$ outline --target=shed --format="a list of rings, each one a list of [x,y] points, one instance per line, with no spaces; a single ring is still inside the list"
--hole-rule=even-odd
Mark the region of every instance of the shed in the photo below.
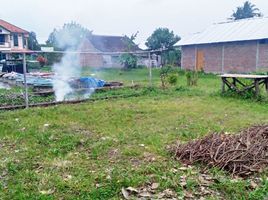
[[[222,73],[231,72],[248,73],[258,71],[268,71],[268,17],[262,17],[260,18],[254,18],[232,21],[214,24],[209,27],[202,32],[194,34],[188,37],[183,37],[176,45],[181,46],[182,54],[181,64],[183,69],[200,70],[204,70],[205,72]]]

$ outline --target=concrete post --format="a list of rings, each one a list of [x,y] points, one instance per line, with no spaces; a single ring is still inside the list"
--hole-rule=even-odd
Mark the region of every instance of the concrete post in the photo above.
[[[29,108],[29,104],[28,91],[27,80],[26,75],[27,71],[26,64],[26,53],[23,53],[23,67],[24,83],[24,87],[25,91],[24,92],[25,104],[25,108],[27,109]]]

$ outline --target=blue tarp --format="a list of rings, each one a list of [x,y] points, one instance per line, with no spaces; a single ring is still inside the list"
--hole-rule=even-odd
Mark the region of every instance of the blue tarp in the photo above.
[[[79,80],[83,86],[83,87],[88,88],[95,88],[102,87],[104,86],[106,82],[103,80],[98,79],[91,77],[82,77],[80,78],[79,79]]]

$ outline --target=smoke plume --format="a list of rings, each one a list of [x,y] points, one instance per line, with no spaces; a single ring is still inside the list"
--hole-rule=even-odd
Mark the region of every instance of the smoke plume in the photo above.
[[[66,96],[71,93],[73,92],[73,91],[70,85],[70,79],[74,77],[79,77],[81,73],[81,68],[80,63],[79,54],[73,53],[68,53],[68,49],[67,51],[62,58],[61,62],[53,65],[53,70],[55,73],[55,75],[53,79],[53,88],[55,92],[56,100],[57,101],[61,101],[69,99]]]
[[[54,42],[59,49],[64,49],[66,53],[63,56],[60,63],[53,64],[53,68],[55,75],[53,81],[53,88],[55,92],[56,100],[57,101],[69,100],[68,95],[73,92],[72,86],[71,88],[70,83],[71,78],[76,77],[80,77],[81,73],[80,56],[78,53],[73,53],[78,50],[80,45],[84,38],[88,37],[90,33],[87,29],[84,28],[80,25],[73,22],[64,25],[62,29],[57,30],[56,29],[52,35]]]

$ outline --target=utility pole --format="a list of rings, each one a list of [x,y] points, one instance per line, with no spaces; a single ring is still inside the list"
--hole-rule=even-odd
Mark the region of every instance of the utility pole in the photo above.
[[[151,58],[150,52],[148,53],[149,63],[149,86],[152,87],[152,71]]]
[[[27,71],[26,64],[26,53],[23,53],[23,67],[24,83],[24,90],[25,88],[24,92],[25,104],[25,108],[28,109],[29,107],[28,91],[27,80],[26,75]]]

